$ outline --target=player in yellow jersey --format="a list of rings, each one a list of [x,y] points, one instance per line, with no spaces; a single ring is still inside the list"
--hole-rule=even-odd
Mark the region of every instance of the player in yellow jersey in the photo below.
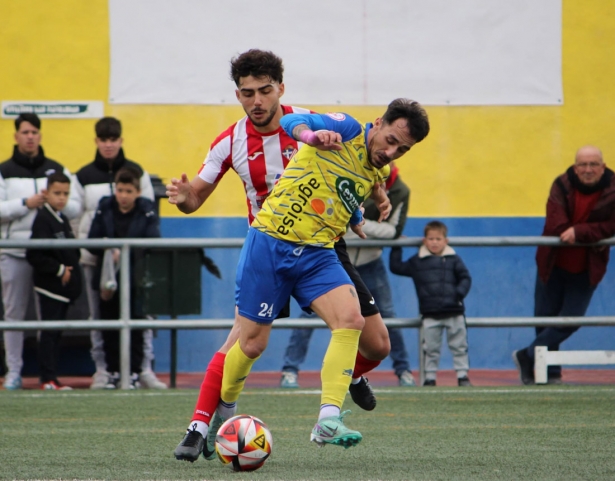
[[[321,369],[322,391],[319,417],[310,438],[319,445],[333,444],[351,448],[362,440],[360,432],[345,427],[341,408],[352,377],[359,337],[364,324],[355,288],[332,248],[336,239],[343,235],[348,224],[362,237],[360,204],[371,192],[375,184],[383,181],[383,168],[403,155],[416,143],[424,139],[430,130],[427,115],[418,102],[398,98],[390,103],[383,117],[363,126],[346,114],[289,114],[281,118],[280,122],[286,133],[305,144],[289,164],[253,222],[241,252],[236,279],[236,309],[240,330],[239,339],[228,352],[225,361],[219,412],[225,419],[234,414],[235,406],[253,364],[267,346],[272,323],[290,295],[297,300],[302,309],[315,311],[333,332]]]

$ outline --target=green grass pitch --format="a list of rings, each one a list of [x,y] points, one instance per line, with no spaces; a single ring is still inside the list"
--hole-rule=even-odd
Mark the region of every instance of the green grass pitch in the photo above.
[[[23,479],[204,480],[530,480],[615,479],[615,389],[611,387],[579,386],[550,386],[507,388],[401,388],[377,389],[378,405],[374,412],[362,412],[348,397],[344,407],[353,411],[346,419],[348,426],[361,432],[365,438],[359,446],[347,450],[334,446],[320,448],[309,442],[309,435],[316,418],[319,401],[319,392],[265,389],[245,391],[240,399],[239,412],[255,415],[267,423],[273,435],[273,455],[260,470],[250,473],[234,473],[218,461],[179,462],[174,459],[173,450],[182,437],[191,415],[197,395],[195,390],[116,392],[44,392],[40,391],[0,392],[0,479]]]

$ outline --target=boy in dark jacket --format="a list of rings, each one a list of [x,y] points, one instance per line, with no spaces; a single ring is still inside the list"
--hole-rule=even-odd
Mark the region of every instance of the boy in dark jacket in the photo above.
[[[159,219],[155,213],[155,205],[151,200],[141,197],[140,182],[141,173],[130,167],[124,167],[118,171],[115,177],[115,191],[114,196],[103,197],[100,201],[89,231],[88,238],[151,238],[160,237]],[[105,358],[110,375],[105,389],[116,389],[120,385],[119,364],[119,331],[106,329],[103,333]],[[131,329],[131,388],[138,388],[143,356],[143,331]],[[100,297],[100,313],[101,319],[115,320],[120,318],[119,285],[113,296],[109,299]],[[136,294],[135,288],[136,284],[135,279],[131,279],[131,318],[135,319],[144,318],[144,313],[140,305],[141,301]],[[97,269],[93,281],[93,289],[100,290],[101,265],[104,252],[99,249],[89,249],[98,259]],[[133,270],[135,257],[138,253],[131,249],[131,273]],[[119,260],[119,249],[115,249],[114,255],[115,261]]]
[[[419,302],[419,309],[423,319],[425,364],[425,377],[424,386],[435,386],[440,354],[443,328],[447,329],[447,339],[449,348],[452,354],[459,386],[472,386],[468,377],[469,368],[467,334],[464,315],[465,311],[463,300],[469,292],[472,278],[462,260],[448,244],[447,235],[447,227],[442,222],[432,221],[425,226],[423,244],[418,253],[406,261],[402,261],[402,249],[398,247],[392,249],[390,256],[390,269],[392,273],[413,278]]]
[[[65,320],[69,305],[80,295],[82,283],[79,263],[80,249],[26,249],[26,258],[33,268],[33,280],[37,297],[40,319],[45,320]],[[63,239],[75,237],[68,220],[61,210],[67,205],[70,189],[70,179],[64,173],[56,172],[47,177],[47,189],[42,191],[45,201],[33,221],[31,239]],[[60,383],[57,377],[56,369],[59,352],[59,342],[63,331],[49,330],[42,330],[39,339],[38,352],[41,388],[45,390],[70,390],[71,388]]]

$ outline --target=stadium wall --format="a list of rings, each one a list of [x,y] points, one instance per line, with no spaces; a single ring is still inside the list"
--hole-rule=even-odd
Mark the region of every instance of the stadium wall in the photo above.
[[[610,61],[615,55],[615,3],[595,1],[563,0],[563,68],[564,102],[562,106],[472,107],[427,107],[432,123],[432,134],[400,163],[401,174],[413,191],[407,235],[421,235],[422,224],[435,217],[449,223],[451,236],[480,235],[539,235],[547,192],[553,179],[572,163],[575,149],[586,143],[602,147],[607,163],[615,154],[615,141],[611,131],[615,114],[615,68]],[[112,105],[108,103],[109,57],[108,0],[31,0],[26,11],[18,2],[0,2],[0,61],[6,72],[0,79],[0,100],[104,100],[106,113],[123,121],[126,154],[166,181],[184,172],[194,176],[214,137],[243,114],[239,106],[175,105]],[[469,316],[532,315],[534,275],[533,248],[459,248],[474,277],[474,286],[467,301]],[[164,237],[239,237],[245,235],[245,199],[239,179],[229,174],[205,206],[192,216],[182,216],[164,201],[161,210]],[[94,158],[93,119],[53,120],[44,120],[42,131],[45,152],[74,171]],[[531,329],[474,329],[470,331],[470,351],[472,367],[512,367],[509,351],[531,340]],[[233,278],[238,251],[211,250],[211,254],[224,271],[222,282],[206,274],[203,290],[203,317],[232,317]],[[200,371],[227,333],[219,331],[179,331],[179,370]],[[564,348],[612,348],[612,328],[585,328],[571,338]],[[397,315],[409,318],[417,314],[413,285],[409,279],[394,279]],[[613,275],[610,271],[595,295],[589,314],[613,314]],[[270,350],[257,365],[257,369],[279,369],[288,331],[274,331]],[[342,110],[366,122],[382,114],[383,107],[307,106],[320,110]],[[316,332],[305,368],[318,369],[325,347],[326,331]],[[168,370],[168,332],[159,332],[156,342],[158,369]],[[5,158],[10,156],[13,127],[11,119],[0,119],[0,139]],[[410,330],[404,335],[416,367],[416,331]],[[450,357],[443,357],[442,367],[450,366]]]

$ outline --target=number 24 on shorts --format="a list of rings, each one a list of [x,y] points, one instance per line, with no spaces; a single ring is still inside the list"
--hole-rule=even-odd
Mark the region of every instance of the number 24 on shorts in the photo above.
[[[273,313],[274,304],[270,304],[272,305],[270,306],[266,303],[262,303],[260,304],[261,310],[258,314],[261,317],[272,317]]]

